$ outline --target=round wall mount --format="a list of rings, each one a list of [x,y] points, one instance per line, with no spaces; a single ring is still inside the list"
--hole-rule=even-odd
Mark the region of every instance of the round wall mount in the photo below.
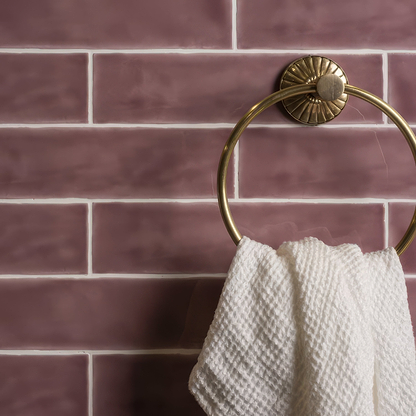
[[[283,105],[288,113],[299,122],[306,124],[313,125],[322,124],[335,118],[342,110],[345,106],[349,96],[343,92],[338,98],[332,101],[323,100],[318,94],[307,94],[290,98],[283,100]],[[330,59],[319,56],[308,56],[300,59],[293,62],[287,67],[282,76],[280,86],[281,89],[300,84],[316,84],[321,77],[334,74],[340,77],[344,84],[348,84],[347,76],[340,66]]]

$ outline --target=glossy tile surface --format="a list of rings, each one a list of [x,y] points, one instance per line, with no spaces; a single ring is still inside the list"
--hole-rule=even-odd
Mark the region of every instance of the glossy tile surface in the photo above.
[[[188,391],[188,378],[210,325],[236,248],[226,230],[216,202],[216,174],[220,153],[234,125],[252,106],[278,89],[282,72],[293,61],[305,55],[324,55],[340,64],[351,84],[385,99],[410,122],[416,124],[414,68],[416,64],[416,3],[406,0],[333,1],[285,0],[156,0],[148,2],[132,0],[13,0],[0,3],[0,416],[203,416],[203,412]],[[277,249],[282,242],[313,236],[330,245],[357,243],[365,253],[398,243],[412,217],[416,192],[415,163],[404,138],[395,126],[386,125],[380,110],[352,96],[341,114],[325,127],[304,127],[290,118],[279,103],[258,116],[242,136],[228,173],[228,195],[236,224],[242,234]],[[404,267],[411,315],[416,323],[416,241],[400,259]]]
[[[62,279],[0,279],[0,332],[0,349],[84,349],[121,350],[172,348],[200,348],[205,337],[214,314],[222,288],[224,279],[220,278],[194,279],[190,278],[178,279],[101,279],[81,280],[60,278]]]
[[[86,54],[0,54],[0,123],[64,123],[87,122],[87,62],[88,58]]]
[[[295,5],[291,0],[284,0],[277,3],[272,0],[261,0],[254,2],[250,0],[238,0],[238,46],[242,48],[295,49],[319,48],[342,49],[376,49],[380,48],[393,49],[404,49],[413,48],[416,40],[416,32],[414,28],[413,19],[416,12],[416,4],[407,0],[398,0],[393,3],[387,0],[369,1],[364,3],[358,0],[329,2],[324,0],[318,0],[313,2],[306,0],[298,0]]]
[[[223,272],[227,271],[235,250],[235,246],[229,237],[222,222],[217,203],[171,203],[121,204],[117,203],[103,204],[94,204],[93,217],[93,272],[100,273],[187,273]]]
[[[0,403],[1,413],[5,415],[34,416],[88,416],[87,377],[88,359],[86,355],[70,356],[13,356],[1,355],[0,360],[1,375],[0,382]]]
[[[48,204],[44,205],[30,204],[0,204],[0,274],[51,274],[86,273],[87,269],[87,206],[78,204],[62,205]]]
[[[94,389],[95,393],[94,408],[94,416],[131,416],[140,415],[144,416],[159,415],[186,416],[201,416],[205,414],[191,395],[187,387],[189,375],[196,362],[197,356],[193,355],[153,355],[131,356],[111,355],[113,356],[99,356],[94,358]]]
[[[364,252],[382,249],[384,243],[383,232],[384,212],[382,204],[294,204],[252,203],[254,204],[232,204],[231,209],[241,234],[253,239],[277,248],[285,241],[297,241],[305,237],[312,236],[317,238],[329,245],[338,245],[344,243],[358,244]]]
[[[416,169],[412,153],[404,137],[397,128],[387,129],[330,129],[310,127],[294,129],[248,129],[240,140],[240,169],[239,173],[240,193],[241,197],[313,198],[406,197],[411,194],[416,195]]]
[[[221,152],[229,134],[229,129],[215,129],[81,129],[47,128],[43,129],[0,129],[0,197],[17,198],[49,198],[66,197],[113,198],[196,198],[216,196],[216,169]],[[230,196],[233,196],[233,162],[229,170],[229,182]]]
[[[29,0],[18,0],[13,2],[1,2],[0,7],[0,44],[4,47],[28,47],[117,48],[180,48],[215,48],[231,46],[231,3],[226,0],[156,0],[150,2],[127,0],[91,0],[87,2],[82,0],[40,0],[34,3]]]
[[[414,103],[414,99],[416,92],[416,83],[411,70],[416,64],[416,55],[410,54],[391,54],[389,57],[389,103],[405,118],[407,122],[412,123],[416,122],[416,111]]]
[[[190,273],[227,272],[236,248],[225,230],[216,204],[176,204],[172,203],[158,204],[94,204],[93,271],[101,273],[178,273],[182,272]],[[328,244],[339,244],[343,242],[357,243],[366,251],[383,248],[383,223],[384,219],[383,206],[375,204],[283,204],[258,203],[254,204],[232,204],[232,214],[241,233],[277,248],[284,240],[296,240],[312,235],[321,239]]]
[[[299,55],[263,55],[185,54],[156,54],[149,55],[106,54],[94,56],[94,120],[98,123],[118,122],[133,123],[179,123],[236,122],[255,104],[277,90],[275,82],[280,81],[280,73]],[[334,55],[329,57],[341,65],[348,75],[350,83],[378,95],[382,95],[382,68],[380,55]],[[362,100],[351,97],[346,108],[334,122],[345,123],[353,122],[364,123],[381,122],[381,112]],[[288,115],[273,107],[258,117],[255,121],[280,122],[288,122]],[[363,71],[363,67],[372,73],[370,78]]]
[[[389,244],[395,247],[404,235],[411,221],[415,208],[415,204],[411,203],[389,203]],[[416,245],[414,240],[406,251],[400,256],[401,263],[405,272],[415,274],[416,272]]]

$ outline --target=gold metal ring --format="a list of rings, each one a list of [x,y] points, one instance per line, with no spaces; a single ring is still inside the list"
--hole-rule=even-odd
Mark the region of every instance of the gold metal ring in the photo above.
[[[313,94],[317,93],[316,83],[312,84],[302,84],[282,89],[272,94],[251,108],[241,119],[234,128],[223,150],[219,163],[217,180],[218,200],[222,217],[227,230],[235,244],[237,245],[242,237],[235,223],[230,210],[226,190],[226,181],[228,165],[234,148],[245,128],[250,124],[252,120],[267,108],[283,100],[296,96],[304,94]],[[346,83],[344,93],[363,99],[378,108],[392,120],[402,133],[406,139],[416,163],[416,138],[413,132],[401,115],[383,100],[369,92]],[[416,232],[416,208],[412,219],[404,235],[395,248],[399,256],[407,249],[415,236]]]

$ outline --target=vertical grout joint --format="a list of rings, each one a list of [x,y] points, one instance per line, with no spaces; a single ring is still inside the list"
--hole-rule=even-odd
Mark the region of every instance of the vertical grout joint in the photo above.
[[[93,416],[93,355],[90,353],[88,353],[88,416]]]
[[[93,62],[94,56],[93,52],[89,51],[88,54],[88,92],[87,96],[88,104],[88,124],[93,124]]]
[[[382,66],[383,86],[383,97],[382,97],[385,102],[388,102],[388,56],[387,52],[383,52],[382,55]],[[383,111],[382,116],[383,124],[388,124],[388,120],[387,116]]]
[[[92,261],[93,263],[92,252],[92,247],[93,235],[92,237],[93,229],[92,223],[93,219],[93,204],[92,202],[88,202],[88,219],[87,223],[88,231],[87,236],[88,234],[87,251],[87,256],[88,272],[88,276],[92,276],[93,272]]]
[[[238,49],[237,44],[237,0],[232,0],[232,48],[233,50],[237,50]]]

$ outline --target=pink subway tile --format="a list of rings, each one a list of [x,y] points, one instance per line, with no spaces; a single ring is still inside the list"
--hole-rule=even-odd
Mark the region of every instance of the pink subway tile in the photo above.
[[[116,355],[94,357],[94,414],[98,416],[134,416],[138,415],[143,416],[163,415],[178,416],[201,416],[206,415],[190,393],[187,386],[190,373],[197,360],[196,355],[131,355],[127,356]]]
[[[389,245],[396,246],[404,235],[411,221],[415,208],[415,204],[411,203],[389,203]],[[405,272],[415,274],[416,272],[416,242],[414,241],[401,256],[400,259]]]
[[[87,267],[87,211],[86,206],[76,204],[72,205],[2,204],[0,208],[0,274],[15,274],[86,273]]]
[[[88,412],[88,388],[87,383],[88,356],[10,356],[0,356],[1,377],[0,382],[0,410],[3,415],[36,416],[87,416]]]
[[[235,221],[241,233],[253,239],[277,248],[283,241],[297,241],[308,236],[316,237],[327,244],[333,246],[345,243],[358,244],[364,252],[374,251],[384,248],[384,210],[382,204],[293,204],[253,203],[251,204],[236,204],[231,207],[232,211],[235,216]]]
[[[87,280],[63,279],[4,279],[0,280],[0,316],[5,318],[0,320],[0,348],[11,349],[119,349],[184,348],[200,348],[213,318],[224,280],[219,278],[132,279],[113,279],[107,278]]]
[[[389,103],[405,118],[407,122],[414,123],[416,122],[415,96],[416,94],[416,81],[412,75],[412,71],[416,64],[416,55],[410,54],[389,54]]]
[[[393,3],[387,0],[371,0],[364,3],[358,0],[329,2],[325,0],[312,1],[308,0],[301,0],[294,3],[289,0],[284,0],[277,3],[273,0],[260,0],[254,2],[250,0],[238,0],[238,6],[237,25],[238,29],[238,47],[245,48],[298,49],[325,48],[337,49],[390,48],[403,49],[413,48],[416,38],[413,19],[416,12],[416,4],[407,0],[398,0]]]
[[[198,203],[186,204],[164,203],[132,204],[111,203],[107,204],[94,204],[93,219],[93,271],[104,273],[165,273],[184,272],[189,273],[226,272],[235,252],[234,245],[225,230],[216,204]],[[383,206],[375,204],[305,204],[241,203],[231,206],[241,233],[261,242],[277,247],[285,240],[298,240],[306,236],[312,235],[331,245],[344,242],[357,243],[366,251],[383,248],[383,223],[384,219]]]
[[[203,198],[216,196],[216,171],[221,152],[230,132],[229,129],[100,129],[61,128],[57,129],[0,129],[0,198],[33,198],[76,197],[99,198]],[[229,170],[229,190],[233,192],[233,162]]]
[[[313,198],[355,198],[366,197],[405,198],[416,194],[416,175],[410,173],[416,170],[412,153],[405,139],[397,128],[359,129],[330,129],[309,127],[309,128],[272,129],[256,128],[248,129],[240,139],[240,169],[239,173],[240,197]]]
[[[134,123],[213,122],[236,122],[255,104],[274,92],[281,73],[298,55],[278,55],[260,54],[238,55],[211,54],[207,55],[169,54],[134,55],[130,54],[105,54],[94,56],[94,120],[99,123],[118,122]],[[382,95],[382,61],[380,55],[338,55],[329,57],[340,64],[347,73],[350,83],[380,96]],[[336,122],[348,122],[368,123],[381,122],[383,116],[379,110],[367,103],[351,96],[347,106],[340,116],[336,118]],[[274,106],[258,117],[256,121],[277,122],[288,122],[288,115]]]
[[[226,272],[236,248],[228,236],[222,223],[217,203],[146,203],[142,204],[124,203],[94,204],[93,211],[93,271],[100,273],[181,273]]]
[[[231,3],[226,0],[157,0],[146,2],[130,0],[91,0],[87,1],[79,0],[38,0],[35,4],[29,0],[17,0],[13,2],[0,2],[0,43],[2,47],[59,47],[124,48],[229,48],[231,44]]]
[[[0,54],[0,123],[49,123],[58,122],[62,123],[87,122],[87,54],[25,54]]]
[[[414,334],[416,337],[416,279],[407,279],[406,282],[408,297],[409,307],[412,320]]]

